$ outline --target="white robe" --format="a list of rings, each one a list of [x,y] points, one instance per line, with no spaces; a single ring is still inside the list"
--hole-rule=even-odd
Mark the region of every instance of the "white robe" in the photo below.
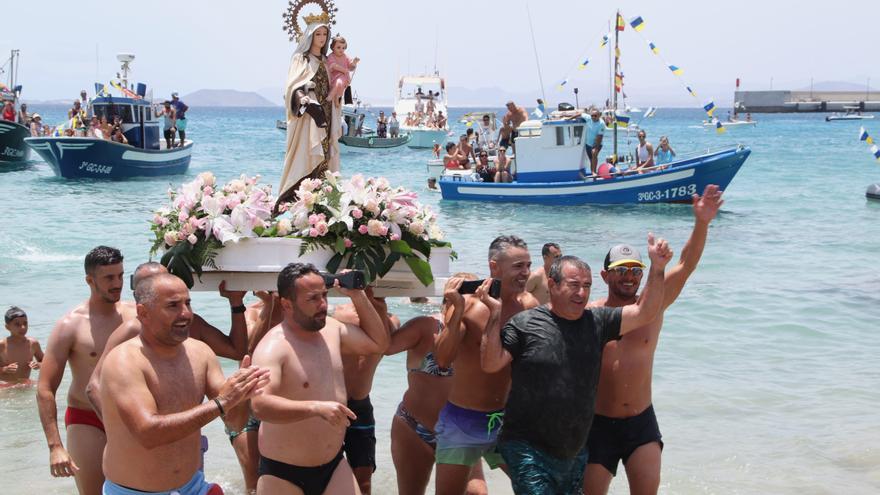
[[[304,177],[312,173],[325,158],[322,143],[327,134],[327,129],[319,128],[309,114],[295,115],[291,109],[295,91],[311,81],[318,70],[321,62],[317,57],[309,56],[307,62],[301,51],[292,55],[285,92],[285,103],[287,115],[287,147],[278,195],[280,197]],[[331,134],[330,138],[329,155],[327,161],[328,171],[335,172],[340,171],[338,138],[342,135],[340,124],[341,118],[341,107],[334,103],[328,122]],[[317,101],[313,90],[308,95],[313,101]],[[314,30],[310,28],[309,39]]]

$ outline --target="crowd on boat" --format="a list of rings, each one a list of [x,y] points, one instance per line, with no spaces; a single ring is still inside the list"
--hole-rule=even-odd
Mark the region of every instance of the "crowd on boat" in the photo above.
[[[84,266],[90,297],[58,320],[44,349],[28,335],[27,313],[15,306],[5,313],[8,338],[0,342],[0,381],[23,384],[38,368],[37,403],[49,449],[52,476],[74,476],[80,494],[132,494],[175,485],[181,495],[223,493],[204,481],[206,439],[200,439],[200,428],[221,417],[249,493],[286,493],[290,482],[307,493],[369,493],[376,464],[376,427],[370,395],[379,362],[386,356],[403,353],[408,384],[391,423],[391,451],[399,493],[425,493],[433,471],[437,494],[489,493],[480,465],[505,468],[517,493],[605,493],[622,460],[634,492],[658,491],[662,439],[651,402],[650,370],[665,310],[676,298],[700,260],[709,225],[723,202],[717,187],[709,186],[694,202],[695,225],[678,264],[666,270],[673,253],[665,241],[648,236],[648,264],[632,245],[616,245],[598,263],[609,294],[591,302],[591,266],[550,241],[541,248],[542,265],[532,271],[528,244],[515,235],[499,236],[488,247],[488,278],[462,272],[448,279],[438,311],[402,322],[372,290],[332,284],[350,302],[329,306],[327,278],[309,264],[290,264],[279,274],[277,292],[256,292],[256,301],[245,305],[246,293],[219,288],[230,307],[230,331],[221,331],[193,312],[187,287],[156,261],[138,265],[131,277],[134,301],[124,300],[123,253],[101,245],[86,254]],[[64,418],[68,438],[63,442],[57,424],[56,396],[68,362],[72,375]],[[216,357],[241,360],[241,367],[225,379]],[[125,480],[142,491],[136,492],[108,480]],[[278,457],[298,459],[298,466],[279,461]]]
[[[444,115],[443,111],[436,108],[435,99],[440,97],[439,90],[436,94],[432,89],[428,91],[427,95],[423,92],[422,88],[418,86],[415,96],[416,101],[413,112],[408,112],[404,120],[404,125],[408,127],[418,127],[423,126],[430,129],[446,129],[448,122],[448,117]]]

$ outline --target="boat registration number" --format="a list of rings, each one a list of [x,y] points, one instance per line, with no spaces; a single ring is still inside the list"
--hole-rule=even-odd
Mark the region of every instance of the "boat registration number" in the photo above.
[[[695,183],[671,188],[648,191],[638,193],[637,201],[652,201],[675,200],[681,200],[686,199],[697,192]]]
[[[4,156],[11,157],[19,158],[23,156],[24,156],[24,151],[7,146],[3,151],[2,155]]]
[[[101,165],[85,161],[81,163],[79,169],[90,173],[105,174],[110,174],[112,170],[113,166]]]

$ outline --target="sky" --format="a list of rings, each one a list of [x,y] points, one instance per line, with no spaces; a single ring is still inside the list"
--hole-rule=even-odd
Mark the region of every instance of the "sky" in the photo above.
[[[742,78],[742,89],[795,89],[808,88],[811,82],[842,81],[880,88],[880,31],[874,26],[880,15],[880,2],[840,0],[828,3],[740,0],[736,2],[623,0],[615,3],[578,0],[442,0],[336,0],[339,10],[333,34],[342,33],[349,43],[348,55],[362,58],[352,85],[362,99],[377,105],[391,102],[399,75],[433,70],[435,63],[448,82],[450,106],[456,106],[455,88],[501,88],[503,93],[535,98],[544,94],[549,102],[574,100],[570,89],[578,86],[580,102],[602,102],[608,95],[608,53],[598,47],[617,8],[627,20],[641,15],[646,27],[638,34],[628,27],[621,35],[622,62],[629,102],[634,105],[693,106],[711,98],[723,106],[731,103],[736,77]],[[147,82],[159,98],[178,90],[182,95],[200,89],[233,89],[258,92],[279,101],[293,47],[280,25],[288,2],[280,0],[154,0],[142,3],[149,10],[137,11],[131,3],[84,0],[76,2],[50,0],[10,3],[3,11],[15,18],[0,33],[0,56],[5,58],[13,47],[21,50],[19,83],[23,85],[25,100],[73,99],[83,87],[92,93],[94,80],[107,81],[118,71],[117,52],[135,53],[133,81]],[[684,70],[677,79],[647,47],[646,39],[656,43],[664,59]],[[699,103],[686,94],[684,81],[700,95]],[[583,56],[592,60],[585,70],[576,69]],[[530,35],[527,2],[534,31],[535,46]],[[569,76],[564,92],[557,90],[558,82]],[[535,50],[538,56],[542,78],[537,74]],[[303,11],[314,12],[314,4]]]

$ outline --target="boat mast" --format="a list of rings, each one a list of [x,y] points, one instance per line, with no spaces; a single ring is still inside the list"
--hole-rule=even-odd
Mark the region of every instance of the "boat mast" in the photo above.
[[[542,99],[545,103],[545,105],[548,103],[545,94],[543,81],[538,54],[536,46],[535,38],[528,1],[526,2],[527,16],[529,23],[530,30],[537,69],[542,97]]]
[[[617,11],[614,23],[614,32],[615,36],[614,43],[614,66],[613,75],[614,79],[613,104],[613,117],[612,121],[613,127],[614,146],[613,148],[614,164],[618,163],[618,141],[617,110],[617,99],[618,89],[617,82],[619,75],[619,67],[620,63],[619,56],[619,30],[620,12]]]

